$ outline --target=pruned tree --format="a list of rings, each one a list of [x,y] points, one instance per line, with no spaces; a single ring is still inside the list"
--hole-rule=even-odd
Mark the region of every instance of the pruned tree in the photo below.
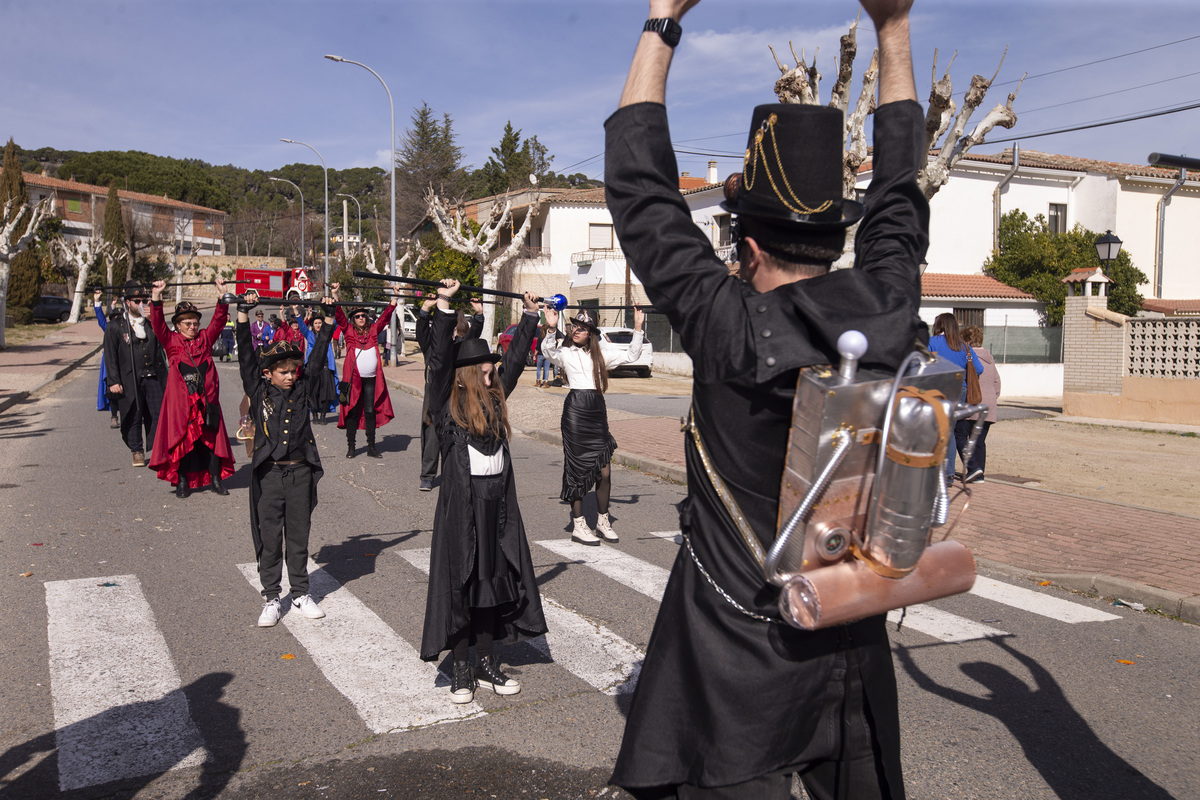
[[[68,322],[73,323],[78,322],[83,303],[84,289],[90,270],[97,260],[104,257],[112,249],[111,245],[94,235],[84,239],[55,239],[53,252],[60,256],[66,265],[75,274],[75,287],[70,315]]]
[[[495,249],[502,231],[512,220],[512,197],[506,197],[503,206],[492,203],[489,219],[474,230],[461,201],[452,208],[430,188],[426,195],[427,211],[447,246],[476,260],[479,265],[483,289],[496,289],[500,268],[521,251],[539,209],[539,195],[535,192],[521,228],[513,234],[511,242],[502,250]],[[495,306],[485,303],[483,337],[489,341],[493,333]]]
[[[932,82],[925,122],[927,151],[938,150],[919,173],[918,183],[927,200],[931,199],[947,181],[954,166],[995,127],[1012,128],[1018,119],[1012,107],[1021,83],[1009,94],[1005,103],[996,105],[975,127],[969,135],[964,135],[971,117],[982,103],[1003,64],[1004,54],[992,79],[974,75],[960,109],[954,102],[950,68],[954,60],[953,55],[941,79],[937,77],[937,49],[934,50]],[[863,73],[861,90],[853,110],[849,110],[849,97],[857,48],[858,17],[840,40],[840,51],[836,63],[837,76],[828,105],[843,111],[846,121],[846,147],[843,163],[843,197],[853,200],[858,172],[868,154],[868,143],[864,129],[866,118],[875,111],[879,61],[878,49],[873,52],[868,69]],[[781,74],[775,85],[776,95],[781,103],[821,104],[819,86],[822,76],[817,68],[817,51],[810,66],[806,63],[803,50],[799,56],[789,42],[795,67],[781,62],[774,48],[770,48]],[[854,226],[847,233],[847,252],[837,264],[846,267],[853,263]]]
[[[42,222],[55,212],[52,198],[43,199],[30,210],[20,198],[13,198],[5,202],[0,217],[0,349],[5,347],[5,325],[8,288],[12,259],[32,245]]]

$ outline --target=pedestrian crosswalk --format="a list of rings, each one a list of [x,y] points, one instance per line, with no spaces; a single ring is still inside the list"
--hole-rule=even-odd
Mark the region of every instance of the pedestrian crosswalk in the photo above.
[[[45,582],[51,679],[60,786],[64,791],[203,764],[209,754],[192,718],[168,644],[136,574]],[[446,676],[419,658],[418,642],[410,642],[325,569],[310,560],[310,589],[328,616],[316,621],[285,612],[281,632],[302,647],[330,687],[349,701],[369,732],[382,734],[471,719],[486,712],[477,702],[457,706],[448,701]],[[559,593],[552,580],[543,587],[543,605],[550,633],[522,645],[532,650],[526,664],[552,664],[597,691],[614,697],[634,689],[644,651],[612,628],[616,624],[587,617],[577,596]],[[617,593],[630,590],[658,602],[665,590],[670,571],[659,564],[668,563],[679,541],[679,531],[651,532],[650,548],[664,548],[660,554],[641,549],[638,557],[617,546],[587,547],[565,539],[531,540],[531,546],[564,570],[585,570],[601,577]],[[1118,616],[1063,598],[989,578],[980,578],[961,605],[988,603],[1070,625],[1115,620]],[[965,616],[928,604],[906,609],[903,628],[943,642],[961,642],[1010,635],[983,614]],[[429,548],[396,549],[406,568],[428,575],[430,564]],[[236,564],[253,594],[260,589],[255,564]]]

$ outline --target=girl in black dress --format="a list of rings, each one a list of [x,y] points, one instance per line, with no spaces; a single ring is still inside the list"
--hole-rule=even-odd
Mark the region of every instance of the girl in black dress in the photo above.
[[[473,337],[454,343],[455,315],[448,303],[460,284],[447,278],[439,291],[438,308],[433,313],[427,357],[428,410],[438,433],[443,472],[433,527],[428,597],[420,657],[428,661],[437,661],[446,650],[453,651],[452,703],[470,703],[479,684],[502,696],[520,692],[521,684],[501,671],[493,644],[538,636],[547,630],[517,499],[511,463],[506,399],[517,383],[538,322],[537,307],[529,294],[525,294],[525,311],[506,355],[491,354],[487,341]],[[467,661],[470,644],[476,645],[476,665]]]

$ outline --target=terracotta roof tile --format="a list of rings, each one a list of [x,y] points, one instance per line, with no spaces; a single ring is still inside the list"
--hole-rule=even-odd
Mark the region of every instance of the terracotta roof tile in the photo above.
[[[932,273],[926,272],[922,277],[922,297],[1035,300],[1034,296],[985,275],[975,275]]]
[[[1146,177],[1172,179],[1178,179],[1179,170],[1150,166],[1098,160],[1075,156],[1047,153],[1035,150],[1021,149],[1020,154],[1021,167],[1026,167],[1105,174],[1120,177]],[[975,162],[1011,166],[1013,149],[1009,148],[995,154],[969,152],[960,163],[964,164]],[[859,168],[858,173],[871,172],[872,165],[868,158]],[[930,151],[930,157],[936,156],[939,150]],[[1196,183],[1189,176],[1189,183]]]
[[[687,175],[681,175],[678,179],[679,189],[683,191],[699,188],[708,184],[707,178]]]
[[[51,189],[77,192],[106,197],[109,189],[105,187],[56,178],[34,173],[23,173],[25,181],[28,185]],[[139,202],[169,207],[202,211],[212,214],[225,216],[226,212],[161,196],[123,190],[117,190],[120,199],[132,202]]]
[[[1145,298],[1142,305],[1145,310],[1171,315],[1195,315],[1200,314],[1200,299],[1171,300],[1165,299]]]

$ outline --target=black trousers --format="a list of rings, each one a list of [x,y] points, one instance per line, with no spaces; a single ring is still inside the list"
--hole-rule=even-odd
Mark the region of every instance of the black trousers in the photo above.
[[[368,444],[374,444],[376,426],[375,387],[376,377],[360,378],[361,384],[358,401],[346,414],[345,425],[348,441],[353,444],[358,427],[359,419],[365,415],[365,431]]]
[[[986,439],[990,428],[993,423],[985,421],[974,450],[969,464],[964,464],[964,475],[969,475],[977,469],[986,472]],[[954,431],[956,448],[960,457],[963,455],[971,432],[975,424],[975,420],[961,420],[955,423]]]
[[[120,404],[123,410],[121,417],[121,431],[123,439],[132,453],[147,450],[145,443],[153,444],[164,393],[163,386],[156,377],[140,378],[132,385],[122,385],[128,395],[128,401]]]
[[[432,480],[437,474],[440,454],[440,441],[435,426],[427,421],[428,407],[428,391],[426,391],[422,409],[421,438],[421,469],[420,476],[422,480],[428,479]]]
[[[312,470],[307,463],[291,466],[277,465],[264,469],[260,481],[260,494],[257,505],[258,522],[262,548],[258,570],[264,598],[270,599],[280,596],[282,562],[286,560],[292,594],[297,597],[308,592],[309,581],[307,566],[312,507]]]

